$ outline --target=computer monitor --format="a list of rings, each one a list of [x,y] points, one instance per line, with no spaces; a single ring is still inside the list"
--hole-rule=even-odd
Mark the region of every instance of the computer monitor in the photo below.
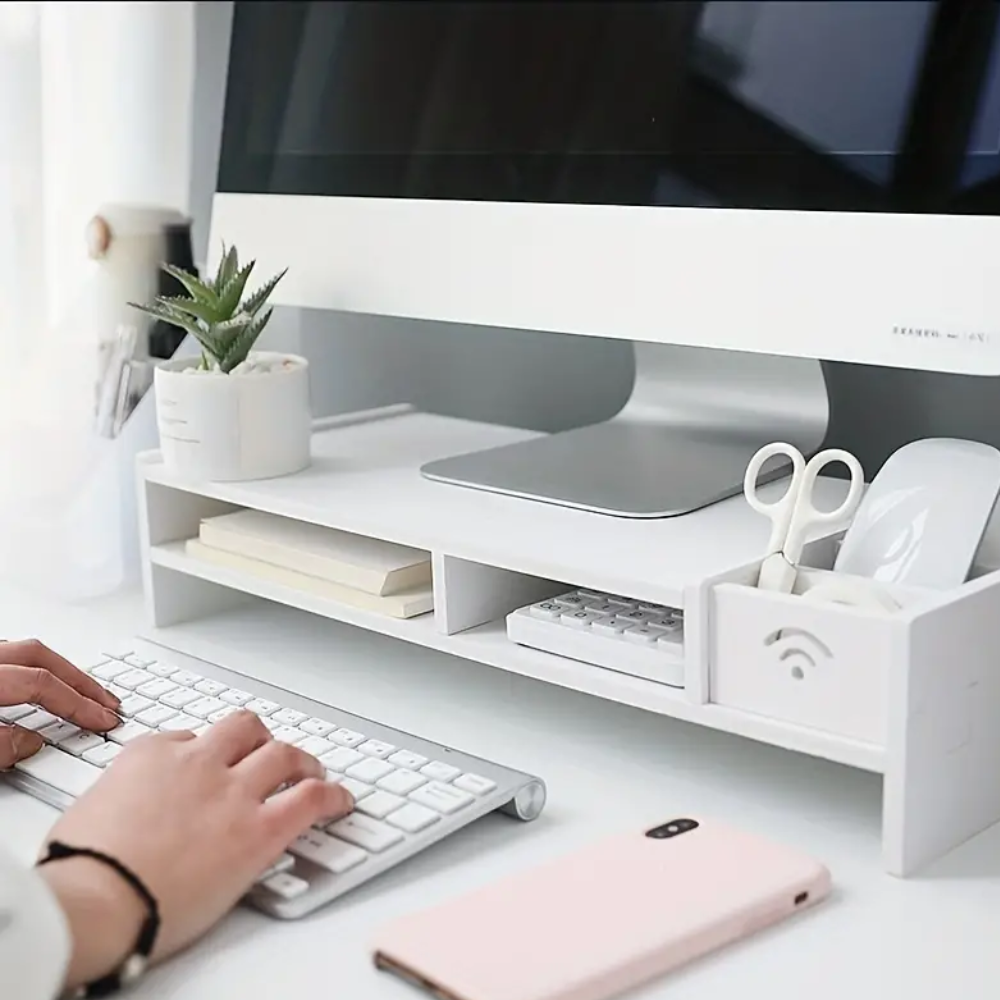
[[[614,514],[639,517],[683,513],[738,491],[747,459],[760,444],[778,438],[815,451],[826,434],[828,409],[820,359],[980,375],[1000,375],[1000,41],[997,3],[968,0],[572,2],[255,2],[236,2],[212,243],[235,242],[267,272],[290,267],[273,301],[300,306],[631,340],[636,349],[636,388],[622,412],[609,422],[426,467],[432,478]]]

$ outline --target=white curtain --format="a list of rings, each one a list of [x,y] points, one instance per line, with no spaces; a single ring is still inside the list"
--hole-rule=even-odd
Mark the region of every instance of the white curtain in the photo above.
[[[87,221],[106,203],[146,204],[188,212],[192,134],[191,111],[194,77],[194,4],[189,2],[118,2],[0,0],[0,574],[21,577],[29,569],[45,589],[86,594],[88,586],[68,585],[69,576],[93,578],[94,561],[114,543],[109,534],[120,530],[114,517],[97,524],[84,506],[108,506],[95,484],[112,457],[107,446],[93,440],[92,419],[98,338],[88,302],[98,266],[88,258],[84,236]],[[68,584],[53,586],[56,576]]]

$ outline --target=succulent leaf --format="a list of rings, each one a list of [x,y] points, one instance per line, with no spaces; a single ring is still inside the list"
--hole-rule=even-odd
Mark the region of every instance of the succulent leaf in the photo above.
[[[229,373],[247,358],[251,349],[271,317],[272,309],[268,309],[267,311],[251,318],[250,322],[235,339],[224,356],[220,361],[220,366],[223,372]]]
[[[187,299],[180,297],[159,296],[156,301],[201,320],[209,326],[218,322],[220,309],[216,306],[193,299]]]
[[[217,305],[218,299],[213,289],[200,280],[197,276],[191,274],[167,262],[161,265],[163,271],[173,277],[181,283],[191,297],[207,304]]]
[[[284,277],[288,269],[286,268],[278,274],[270,279],[263,285],[250,295],[242,304],[242,310],[254,316],[264,304],[280,280]]]
[[[236,248],[223,245],[222,255],[214,283],[207,283],[198,277],[170,264],[163,264],[162,269],[180,283],[189,296],[158,296],[150,303],[143,305],[133,303],[129,305],[154,318],[175,326],[194,337],[203,349],[202,368],[215,368],[228,374],[246,359],[271,317],[273,309],[262,310],[273,290],[286,273],[287,269],[271,278],[244,299],[247,282],[255,265],[253,260],[241,268]]]
[[[219,292],[220,314],[220,319],[227,319],[231,317],[238,311],[245,286],[256,262],[251,261],[228,280]]]
[[[220,294],[225,285],[237,272],[239,268],[237,248],[234,246],[227,249],[223,241],[222,248],[222,255],[219,264],[214,285],[216,293]]]

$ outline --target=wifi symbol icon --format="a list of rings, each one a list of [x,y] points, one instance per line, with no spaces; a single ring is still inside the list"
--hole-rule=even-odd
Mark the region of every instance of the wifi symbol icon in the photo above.
[[[797,628],[785,628],[774,631],[764,638],[764,647],[772,647],[779,663],[789,667],[793,678],[800,680],[806,677],[806,669],[815,669],[819,660],[832,658],[832,652],[825,644],[806,630]]]

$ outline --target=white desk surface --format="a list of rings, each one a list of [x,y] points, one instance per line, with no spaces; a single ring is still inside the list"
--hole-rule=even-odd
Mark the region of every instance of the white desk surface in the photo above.
[[[879,777],[608,703],[332,623],[322,623],[323,632],[254,634],[251,626],[232,642],[246,671],[265,670],[263,657],[282,660],[283,683],[341,703],[347,708],[543,775],[550,786],[549,806],[533,825],[493,815],[334,905],[298,923],[280,923],[241,908],[190,952],[151,973],[133,994],[138,1000],[345,998],[352,1000],[418,1000],[416,991],[373,969],[366,944],[383,921],[574,848],[597,836],[681,814],[709,815],[765,833],[810,851],[831,867],[837,887],[835,898],[815,910],[635,993],[636,1000],[766,997],[770,1000],[939,1000],[943,997],[994,998],[1000,978],[1000,828],[986,832],[917,879],[900,881],[881,873],[879,854]],[[127,595],[83,608],[68,608],[0,591],[0,636],[34,635],[68,651],[92,637],[98,644],[142,630],[139,596]],[[56,814],[0,782],[0,836],[5,846],[29,860]]]

